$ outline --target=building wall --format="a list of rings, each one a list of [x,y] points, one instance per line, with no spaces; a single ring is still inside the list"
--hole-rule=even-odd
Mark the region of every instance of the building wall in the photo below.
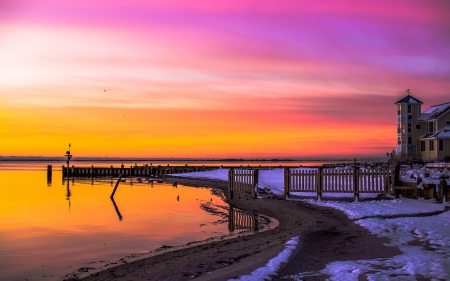
[[[444,115],[441,117],[440,118],[437,123],[437,130],[439,130],[446,126],[446,122],[449,121],[450,123],[450,111],[448,112]],[[447,126],[449,126],[448,124]]]
[[[438,149],[438,158],[439,160],[443,160],[446,156],[450,156],[450,139],[443,139],[444,143],[444,149],[443,151],[439,151]]]
[[[418,149],[420,152],[419,156],[420,155],[422,159],[423,160],[436,160],[438,157],[438,151],[437,140],[434,140],[434,151],[430,151],[429,148],[429,140],[425,140],[425,151],[420,151],[421,149],[420,140],[419,143]],[[444,142],[444,146],[445,148],[445,144]]]
[[[417,145],[417,141],[420,136],[423,135],[426,129],[422,123],[417,121],[421,113],[421,105],[419,104],[412,104],[412,109],[411,116],[412,114],[411,123],[411,128],[412,144],[416,145],[417,149],[417,154],[419,154],[420,147],[418,146]],[[416,124],[421,124],[421,128],[420,130],[416,129]]]

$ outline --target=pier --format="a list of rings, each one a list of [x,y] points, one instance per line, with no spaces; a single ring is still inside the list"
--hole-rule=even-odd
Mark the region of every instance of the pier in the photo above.
[[[89,167],[76,167],[73,165],[69,167],[62,165],[62,178],[73,177],[117,177],[120,175],[124,177],[145,176],[149,177],[154,176],[159,176],[178,173],[184,173],[214,170],[221,167],[215,166],[190,166],[186,165],[182,166],[169,166],[171,165],[164,166],[160,165],[156,166],[149,165],[139,166],[131,166],[127,167],[123,166],[117,167],[112,166],[106,167],[94,167],[93,165]]]

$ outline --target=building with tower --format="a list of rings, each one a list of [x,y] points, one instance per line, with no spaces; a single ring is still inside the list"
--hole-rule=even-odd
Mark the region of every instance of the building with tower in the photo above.
[[[401,155],[410,156],[424,160],[443,160],[447,157],[450,157],[450,102],[432,106],[423,112],[420,110],[423,102],[412,96],[408,90],[406,96],[395,103],[397,106],[397,154]]]

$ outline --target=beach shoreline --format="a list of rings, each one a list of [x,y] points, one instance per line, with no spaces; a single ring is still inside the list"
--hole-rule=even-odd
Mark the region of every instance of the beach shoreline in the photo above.
[[[203,244],[168,252],[116,266],[96,273],[81,279],[89,281],[123,280],[226,280],[249,274],[253,271],[263,266],[283,250],[287,241],[298,235],[300,241],[296,249],[287,263],[282,264],[278,277],[273,275],[273,280],[280,280],[280,276],[287,276],[301,272],[318,272],[332,261],[354,260],[392,257],[401,253],[398,248],[386,246],[389,240],[372,234],[367,230],[356,224],[341,211],[330,208],[317,206],[300,201],[285,201],[278,197],[262,199],[253,199],[248,195],[237,193],[233,199],[229,201],[226,181],[196,178],[186,178],[166,176],[164,182],[197,187],[208,187],[221,190],[226,197],[226,201],[236,208],[261,214],[278,220],[279,226],[273,229],[245,236],[240,236],[230,239]],[[326,276],[305,277],[304,280],[324,280]]]

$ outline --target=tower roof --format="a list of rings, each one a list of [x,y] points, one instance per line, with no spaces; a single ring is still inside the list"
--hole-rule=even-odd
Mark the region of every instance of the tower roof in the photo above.
[[[395,103],[396,104],[404,103],[408,103],[423,104],[423,102],[419,100],[408,94],[408,95]]]

